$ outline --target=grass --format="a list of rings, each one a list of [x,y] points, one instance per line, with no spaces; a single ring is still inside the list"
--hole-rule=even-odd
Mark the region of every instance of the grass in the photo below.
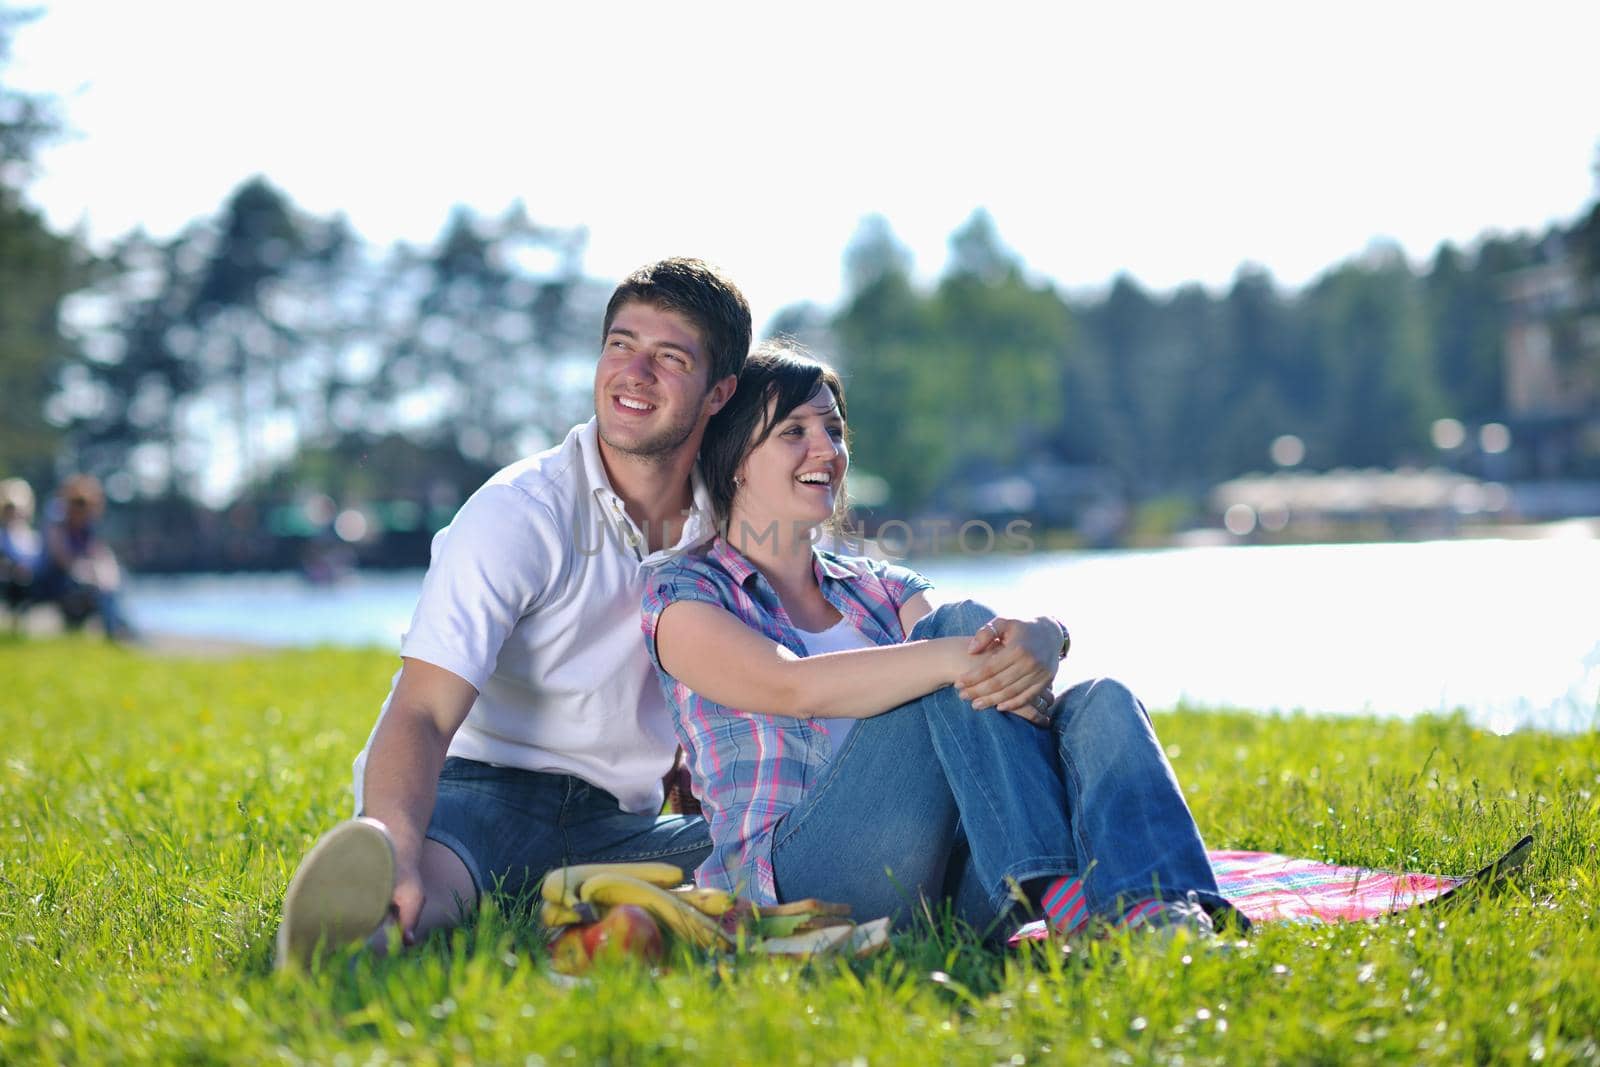
[[[158,659],[85,639],[0,644],[0,1063],[166,1061],[368,1063],[932,1063],[1600,1062],[1600,797],[1598,736],[1489,735],[1454,717],[1401,722],[1187,712],[1159,715],[1157,724],[1212,847],[1260,848],[1357,864],[1455,872],[1474,870],[1527,831],[1538,835],[1534,857],[1509,889],[1460,907],[1331,928],[1268,926],[1227,950],[1142,941],[1096,942],[1064,961],[1051,952],[988,953],[945,925],[899,935],[891,953],[859,964],[677,958],[663,974],[620,963],[573,989],[549,975],[537,929],[524,917],[488,912],[472,927],[397,959],[338,964],[310,976],[283,978],[270,973],[270,943],[282,890],[303,849],[348,808],[349,763],[368,731],[396,661],[388,653],[322,650],[221,661]]]

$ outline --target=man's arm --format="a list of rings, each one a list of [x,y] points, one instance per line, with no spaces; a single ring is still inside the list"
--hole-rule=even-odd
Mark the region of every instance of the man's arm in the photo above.
[[[396,887],[392,904],[405,941],[411,944],[424,901],[420,865],[423,843],[436,798],[437,783],[450,741],[472,707],[478,691],[468,682],[451,672],[418,659],[406,658],[388,707],[375,732],[365,767],[363,813],[385,824],[395,845],[397,865]]]

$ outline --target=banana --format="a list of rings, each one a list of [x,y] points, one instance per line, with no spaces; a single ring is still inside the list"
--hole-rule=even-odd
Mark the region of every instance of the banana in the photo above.
[[[572,907],[578,900],[580,887],[588,878],[598,874],[614,874],[634,878],[652,885],[669,888],[679,885],[685,881],[683,869],[669,863],[646,862],[577,865],[553,869],[548,872],[541,883],[541,895],[543,900]]]
[[[594,905],[632,904],[644,907],[675,934],[698,948],[733,949],[733,943],[716,923],[674,894],[636,878],[607,872],[591,875],[583,881],[579,893],[582,901]]]
[[[549,928],[586,922],[595,919],[591,911],[587,921],[580,910],[560,902],[545,900],[540,904],[539,915],[541,923]]]
[[[685,887],[671,890],[674,895],[705,915],[715,918],[725,914],[734,906],[735,898],[731,893],[722,889],[711,887]]]

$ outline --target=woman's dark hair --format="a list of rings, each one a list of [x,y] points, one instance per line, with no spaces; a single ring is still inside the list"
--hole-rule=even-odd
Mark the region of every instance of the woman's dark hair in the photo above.
[[[826,386],[832,393],[848,432],[845,396],[841,380],[834,370],[812,357],[800,343],[784,338],[760,342],[747,358],[733,397],[709,421],[700,454],[701,469],[715,510],[718,525],[726,529],[735,492],[734,476],[746,457],[769,437],[775,424]],[[842,521],[847,505],[843,482],[836,493],[835,523]]]

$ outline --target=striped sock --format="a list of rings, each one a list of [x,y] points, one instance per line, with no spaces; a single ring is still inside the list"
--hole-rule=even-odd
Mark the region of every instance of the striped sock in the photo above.
[[[1164,910],[1164,901],[1154,898],[1149,898],[1138,902],[1127,910],[1117,924],[1120,929],[1135,929],[1146,924],[1150,918]]]
[[[1061,876],[1048,883],[1040,898],[1042,908],[1052,929],[1059,933],[1072,933],[1081,928],[1087,923],[1088,915],[1081,879],[1071,876]]]

